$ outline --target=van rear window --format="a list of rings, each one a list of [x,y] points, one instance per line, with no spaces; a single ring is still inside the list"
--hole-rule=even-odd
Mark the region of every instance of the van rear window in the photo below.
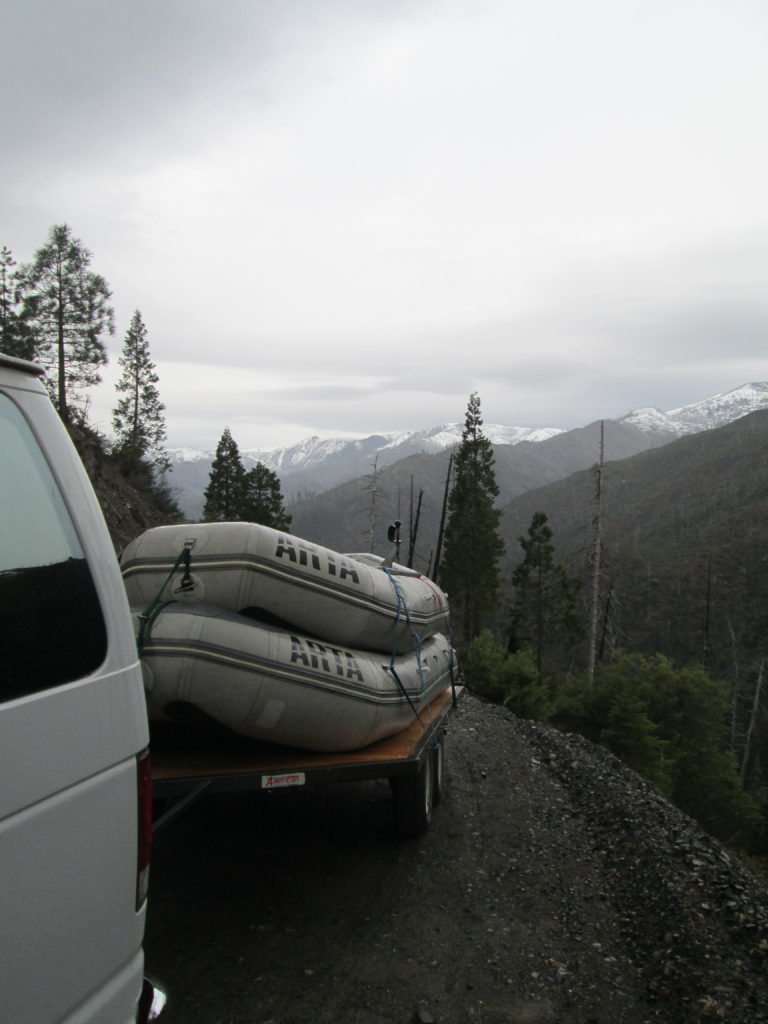
[[[0,396],[0,702],[73,681],[91,673],[106,659],[107,633],[97,593],[81,544],[60,491],[31,430],[18,408],[5,394]]]

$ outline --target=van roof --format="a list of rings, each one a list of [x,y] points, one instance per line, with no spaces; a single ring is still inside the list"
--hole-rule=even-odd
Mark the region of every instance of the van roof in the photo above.
[[[45,368],[38,364],[33,362],[8,355],[0,352],[0,366],[16,370],[37,376],[43,376],[45,372]]]

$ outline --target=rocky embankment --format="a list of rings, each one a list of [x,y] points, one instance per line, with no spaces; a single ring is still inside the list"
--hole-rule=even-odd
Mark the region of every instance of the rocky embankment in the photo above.
[[[446,789],[427,834],[417,840],[403,841],[392,830],[389,788],[384,782],[202,800],[156,842],[147,945],[148,967],[166,982],[172,996],[166,1024],[412,1024],[683,1024],[708,1020],[742,1024],[768,1023],[768,890],[739,861],[613,756],[582,739],[530,723],[466,694],[451,718],[446,744]]]
[[[525,737],[567,794],[570,814],[583,818],[599,865],[599,900],[609,900],[619,916],[620,929],[651,1009],[655,1007],[665,1020],[671,1011],[681,1021],[711,1018],[745,1023],[768,1020],[768,889],[739,860],[609,753],[577,736],[559,734],[531,723],[517,722],[514,728]]]
[[[149,500],[128,483],[117,466],[114,459],[104,451],[101,443],[95,436],[75,426],[70,426],[69,431],[83,463],[99,502],[118,556],[130,540],[153,527],[168,524],[170,520]]]

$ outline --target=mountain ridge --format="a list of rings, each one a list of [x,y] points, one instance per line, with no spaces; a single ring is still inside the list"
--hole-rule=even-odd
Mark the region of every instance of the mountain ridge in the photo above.
[[[759,409],[768,407],[768,382],[753,382],[742,385],[727,392],[717,394],[706,399],[664,412],[656,407],[640,408],[621,418],[621,422],[630,423],[650,432],[666,430],[678,436],[716,428]]]
[[[360,438],[306,438],[294,445],[270,450],[249,449],[239,452],[247,470],[260,462],[278,474],[287,503],[322,493],[348,481],[361,478],[413,455],[437,454],[460,444],[464,423],[452,423],[416,430],[374,434]],[[666,443],[686,434],[715,428],[758,409],[768,408],[768,382],[754,382],[666,412],[654,407],[638,409],[621,418],[605,421],[631,428],[652,447]],[[166,481],[175,491],[179,504],[189,519],[197,519],[202,515],[203,497],[215,451],[177,448],[167,451],[173,471]],[[568,440],[590,426],[565,430],[554,427],[519,427],[500,424],[483,424],[483,433],[499,451],[522,444],[529,450],[541,444],[560,443],[565,450],[569,447]],[[567,465],[565,475],[582,467]],[[534,487],[548,481],[537,476]]]
[[[630,458],[607,463],[603,474],[602,591],[614,643],[627,649],[661,653],[684,664],[706,661],[708,667],[727,676],[764,656],[764,610],[768,601],[768,528],[768,467],[762,457],[768,438],[768,409],[758,409],[709,433],[701,430]],[[557,559],[583,579],[589,576],[588,560],[594,540],[594,474],[583,470],[565,478],[515,496],[504,505],[500,533],[506,547],[502,568],[506,580],[523,553],[516,539],[524,535],[535,512],[544,511],[552,530]]]
[[[275,471],[301,465],[313,457],[325,458],[347,449],[361,450],[379,441],[385,442],[374,446],[376,451],[384,451],[397,448],[405,444],[422,444],[422,451],[438,451],[460,442],[463,423],[450,423],[432,427],[369,435],[358,438],[334,438],[322,439],[316,435],[310,436],[293,445],[271,449],[241,449],[240,454],[244,460],[260,461]],[[534,428],[518,427],[496,424],[490,424],[483,427],[484,434],[495,444],[514,444],[524,440],[535,442],[566,432],[563,428],[548,427]],[[186,447],[168,449],[168,456],[181,462],[192,462],[215,457],[215,449],[194,449]]]

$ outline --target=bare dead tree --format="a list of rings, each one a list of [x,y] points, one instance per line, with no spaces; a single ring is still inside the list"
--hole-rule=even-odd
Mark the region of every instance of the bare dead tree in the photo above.
[[[750,719],[740,765],[740,779],[743,787],[745,780],[750,758],[752,742],[761,701],[761,696],[764,680],[764,669],[765,661],[761,660],[758,676],[754,691]]]
[[[381,471],[378,467],[378,452],[374,458],[372,469],[372,474],[366,477],[368,482],[366,489],[370,496],[370,501],[368,509],[369,522],[368,535],[368,548],[369,552],[373,552],[374,546],[378,498],[381,493],[379,482]]]
[[[418,495],[417,504],[415,515],[410,532],[408,558],[406,563],[409,568],[413,568],[413,562],[421,510],[424,491],[421,488]]]
[[[604,656],[609,627],[613,592],[613,577],[609,579],[608,591],[605,602],[600,641],[598,652],[598,658],[601,662]]]
[[[595,516],[593,522],[593,533],[590,615],[587,678],[588,685],[591,689],[594,678],[597,649],[600,579],[600,564],[602,544],[603,496],[604,452],[604,420],[601,420],[599,461],[595,468]]]
[[[443,500],[437,542],[435,553],[433,573],[433,578],[437,579],[439,570],[447,510],[448,501],[450,490],[451,476],[454,454],[450,453],[448,468],[446,475]]]
[[[712,567],[712,556],[710,551],[708,558],[705,605],[704,632],[702,655],[702,664],[706,667],[709,658],[710,644],[711,614]]]
[[[740,674],[739,651],[737,637],[730,616],[726,616],[726,624],[730,635],[733,659],[733,682],[731,690],[731,718],[730,741],[730,750],[732,754],[736,754],[738,722],[738,710],[741,686],[740,681]]]

